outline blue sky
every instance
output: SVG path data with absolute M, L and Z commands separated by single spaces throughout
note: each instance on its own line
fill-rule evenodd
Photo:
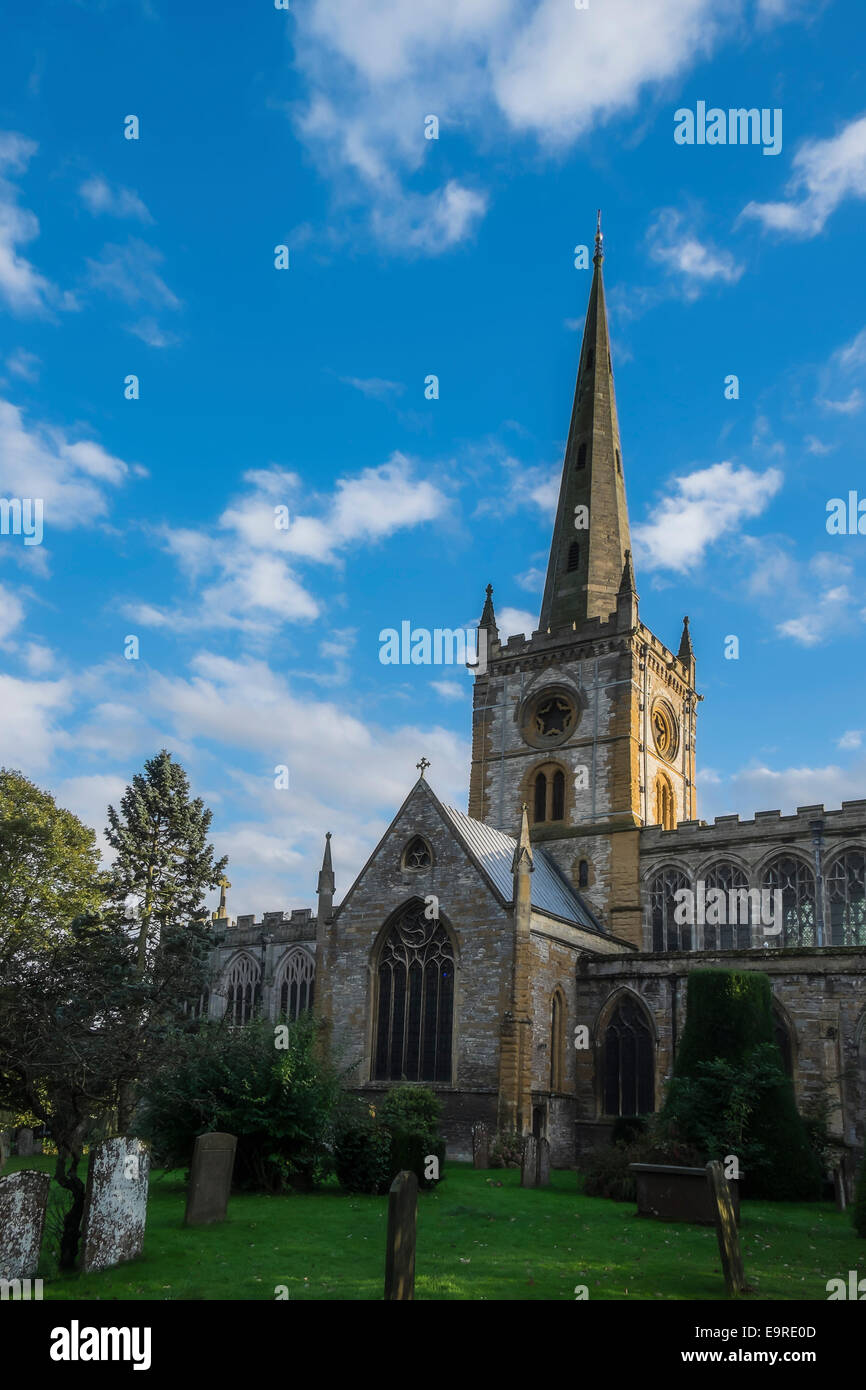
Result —
M 214 813 L 215 843 L 230 856 L 233 913 L 311 904 L 325 830 L 331 830 L 340 897 L 411 786 L 422 753 L 439 796 L 466 807 L 472 682 L 462 669 L 380 665 L 380 629 L 474 624 L 489 581 L 504 630 L 531 632 L 537 618 L 590 274 L 574 267 L 574 246 L 592 243 L 596 207 L 602 206 L 615 377 L 642 618 L 673 647 L 688 612 L 699 664 L 699 810 L 704 817 L 866 796 L 864 536 L 826 533 L 828 499 L 866 488 L 862 446 L 866 385 L 863 201 L 866 197 L 865 10 L 853 0 L 802 4 L 789 0 L 592 0 L 583 12 L 561 0 L 442 0 L 434 7 L 387 0 L 292 0 L 291 12 L 259 5 L 7 3 L 0 57 L 0 496 L 44 499 L 43 544 L 0 535 L 0 762 L 23 769 L 99 830 L 130 777 L 163 744 L 175 751 Z M 698 105 L 782 110 L 782 148 L 675 144 L 675 111 Z M 723 659 L 728 634 L 740 638 L 740 660 Z M 139 116 L 139 140 L 123 138 L 127 115 Z M 291 268 L 274 269 L 274 247 L 285 244 Z M 127 375 L 139 377 L 139 400 L 123 398 Z M 124 659 L 127 635 L 139 637 L 139 660 Z M 439 377 L 439 399 L 424 399 L 427 375 Z M 724 399 L 727 375 L 739 377 L 739 399 Z M 274 528 L 276 505 L 288 507 L 289 530 Z M 273 786 L 276 766 L 289 767 L 288 789 Z M 429 114 L 439 117 L 439 139 L 424 139 Z

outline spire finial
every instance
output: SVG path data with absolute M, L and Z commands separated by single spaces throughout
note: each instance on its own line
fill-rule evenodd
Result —
M 597 225 L 595 237 L 595 248 L 594 263 L 597 264 L 603 259 L 603 235 L 601 229 L 601 210 L 597 209 Z
M 431 765 L 429 761 L 423 755 L 421 759 L 415 766 L 420 769 L 420 777 L 423 778 L 426 769 Z

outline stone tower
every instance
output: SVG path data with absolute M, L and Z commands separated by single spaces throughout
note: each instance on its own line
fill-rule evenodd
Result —
M 602 271 L 603 254 L 600 226 L 595 237 L 594 268 L 539 626 L 531 636 L 514 636 L 501 645 L 489 586 L 479 626 L 488 657 L 475 682 L 469 815 L 518 836 L 523 803 L 528 806 L 533 843 L 545 849 L 614 934 L 641 946 L 639 839 L 641 825 L 673 825 L 697 817 L 694 781 L 696 712 L 695 665 L 687 618 L 676 656 L 639 621 Z

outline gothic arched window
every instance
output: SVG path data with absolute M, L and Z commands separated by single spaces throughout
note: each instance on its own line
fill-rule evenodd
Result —
M 554 993 L 551 1004 L 550 1057 L 550 1091 L 562 1091 L 564 1087 L 565 1061 L 565 1009 L 564 1000 L 561 990 L 557 989 Z
M 678 905 L 675 894 L 681 890 L 691 888 L 686 874 L 677 869 L 669 868 L 657 872 L 650 881 L 649 890 L 652 930 L 652 951 L 692 950 L 693 926 L 690 922 L 678 923 L 675 919 L 675 913 Z
M 440 921 L 426 917 L 423 903 L 415 902 L 406 907 L 392 925 L 380 948 L 377 971 L 376 1037 L 372 1079 L 450 1083 L 452 1073 L 452 1042 L 454 999 L 454 955 L 448 935 Z
M 748 890 L 748 880 L 742 869 L 730 862 L 719 862 L 706 870 L 703 876 L 707 895 L 714 889 L 724 892 L 724 903 L 718 903 L 718 910 L 708 901 L 705 911 L 705 922 L 703 928 L 703 942 L 705 950 L 748 949 L 752 943 L 752 905 Z
M 580 859 L 578 867 L 578 887 L 583 888 L 588 886 L 589 878 L 589 865 L 587 859 Z
M 836 859 L 826 874 L 825 880 L 828 923 L 827 944 L 845 946 L 866 946 L 866 853 L 859 850 L 848 850 Z
M 406 847 L 403 857 L 403 868 L 411 870 L 422 870 L 431 867 L 432 857 L 429 845 L 421 836 L 415 836 Z
M 676 817 L 674 793 L 670 780 L 664 773 L 659 772 L 656 777 L 654 789 L 654 823 L 668 830 L 676 829 Z
M 586 466 L 587 445 L 585 442 L 580 444 L 578 452 L 576 465 L 577 469 L 582 469 Z
M 771 891 L 780 890 L 782 894 L 782 910 L 783 930 L 781 936 L 770 939 L 780 946 L 813 946 L 815 942 L 816 899 L 814 874 L 808 864 L 790 855 L 779 855 L 765 868 L 762 887 Z
M 288 1019 L 296 1019 L 302 1013 L 312 1008 L 314 999 L 315 963 L 312 954 L 301 947 L 291 951 L 281 965 L 277 977 L 276 983 L 280 1015 Z
M 579 543 L 575 541 L 570 544 L 568 552 L 567 563 L 567 571 L 571 572 L 579 568 L 580 560 L 580 547 Z
M 565 774 L 560 767 L 548 765 L 546 769 L 537 772 L 534 779 L 532 800 L 533 804 L 533 819 L 535 823 L 557 822 L 565 820 Z
M 261 990 L 261 968 L 249 955 L 241 955 L 233 961 L 226 976 L 225 988 L 226 1004 L 226 1016 L 233 1026 L 242 1026 L 251 1020 L 259 1005 Z
M 624 996 L 619 1000 L 605 1030 L 603 1042 L 603 1114 L 608 1115 L 641 1115 L 651 1113 L 654 1108 L 654 1051 L 652 1033 L 644 1011 L 637 1001 L 630 996 Z
M 547 778 L 543 772 L 539 772 L 535 778 L 534 789 L 534 822 L 539 823 L 546 821 L 547 793 Z

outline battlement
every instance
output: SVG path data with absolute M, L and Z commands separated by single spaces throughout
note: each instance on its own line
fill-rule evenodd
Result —
M 254 914 L 241 915 L 234 921 L 213 922 L 213 929 L 217 931 L 221 929 L 225 932 L 225 938 L 220 944 L 221 949 L 232 949 L 246 945 L 261 945 L 262 935 L 272 938 L 274 942 L 315 941 L 316 936 L 317 918 L 308 907 L 299 909 L 270 911 L 263 914 L 261 921 L 256 921 Z
M 680 821 L 672 831 L 658 826 L 648 826 L 641 829 L 641 853 L 657 850 L 707 846 L 715 844 L 754 841 L 757 836 L 780 840 L 811 839 L 813 822 L 821 820 L 824 839 L 854 835 L 862 836 L 866 828 L 866 799 L 843 801 L 839 809 L 826 811 L 823 804 L 801 806 L 793 813 L 785 815 L 778 809 L 755 812 L 752 820 L 741 820 L 738 814 L 717 816 L 712 824 L 702 820 Z

